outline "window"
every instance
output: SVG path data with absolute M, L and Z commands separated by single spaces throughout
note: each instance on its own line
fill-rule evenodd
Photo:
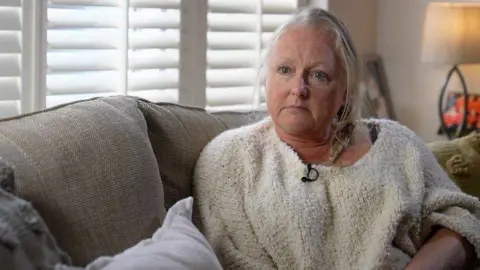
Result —
M 259 64 L 260 55 L 270 34 L 298 7 L 306 4 L 306 0 L 138 0 L 0 0 L 0 117 L 35 111 L 67 102 L 99 96 L 118 95 L 130 95 L 137 96 L 156 102 L 175 102 L 218 110 L 222 109 L 249 108 L 260 106 L 264 102 L 263 91 L 255 92 L 256 70 Z
M 0 87 L 1 91 L 0 98 L 0 117 L 6 117 L 15 115 L 19 113 L 21 109 L 20 98 L 21 89 L 22 61 L 21 52 L 22 54 L 22 12 L 21 3 L 17 0 L 2 0 L 0 3 Z
M 299 4 L 297 0 L 244 0 L 240 1 L 222 0 L 209 0 L 207 44 L 207 90 L 206 94 L 207 102 L 207 108 L 215 110 L 238 108 L 250 109 L 261 105 L 264 101 L 263 90 L 255 88 L 257 77 L 257 72 L 260 62 L 262 52 L 273 31 L 287 20 L 296 9 Z
M 48 3 L 47 60 L 46 88 L 47 92 L 46 103 L 47 107 L 75 100 L 98 96 L 117 95 L 121 94 L 137 96 L 154 101 L 178 102 L 178 83 L 180 7 L 180 0 L 52 0 Z

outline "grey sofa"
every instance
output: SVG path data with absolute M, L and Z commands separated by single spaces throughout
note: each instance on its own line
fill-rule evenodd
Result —
M 84 266 L 101 255 L 114 255 L 134 245 L 141 240 L 149 237 L 161 226 L 167 209 L 179 200 L 191 195 L 191 178 L 196 161 L 203 147 L 218 134 L 228 129 L 248 124 L 262 119 L 266 113 L 261 111 L 209 113 L 202 109 L 166 103 L 156 104 L 135 97 L 116 96 L 81 101 L 26 115 L 0 120 L 0 159 L 13 168 L 18 196 L 30 201 L 43 218 L 60 246 L 71 258 L 74 265 Z M 473 167 L 478 167 L 477 148 L 471 147 L 480 145 L 480 135 L 474 134 L 464 140 L 427 144 L 443 166 L 446 154 L 457 153 L 458 143 L 470 149 L 465 156 Z M 463 191 L 474 194 L 466 184 Z M 461 182 L 462 178 L 452 175 L 452 179 Z
M 191 196 L 191 175 L 198 155 L 207 142 L 224 130 L 247 124 L 265 117 L 263 112 L 226 112 L 211 114 L 202 109 L 170 104 L 154 104 L 144 100 L 131 97 L 117 96 L 81 101 L 56 107 L 43 111 L 0 121 L 0 157 L 14 168 L 18 196 L 30 201 L 43 218 L 62 249 L 70 255 L 75 266 L 83 266 L 99 256 L 115 254 L 150 236 L 161 225 L 167 209 L 180 199 Z

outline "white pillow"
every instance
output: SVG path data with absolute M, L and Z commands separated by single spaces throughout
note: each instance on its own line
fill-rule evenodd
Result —
M 142 241 L 136 245 L 113 257 L 100 257 L 86 267 L 86 270 L 134 270 L 174 269 L 178 270 L 187 269 L 209 269 L 214 270 L 222 268 L 213 250 L 205 238 L 191 221 L 192 217 L 193 198 L 189 197 L 178 202 L 173 206 L 168 211 L 162 227 L 157 230 L 151 239 L 147 239 Z

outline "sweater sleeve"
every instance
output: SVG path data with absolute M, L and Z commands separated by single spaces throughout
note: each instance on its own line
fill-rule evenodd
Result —
M 195 167 L 193 190 L 195 201 L 195 209 L 194 218 L 198 226 L 213 248 L 222 265 L 226 269 L 276 269 L 275 264 L 260 243 L 259 243 L 244 209 L 243 194 L 243 186 L 246 179 L 242 157 L 242 151 L 237 143 L 229 143 L 227 138 L 215 138 L 202 152 Z
M 422 209 L 422 219 L 420 235 L 423 243 L 431 233 L 433 227 L 440 226 L 451 230 L 463 236 L 468 242 L 474 246 L 478 259 L 480 256 L 480 221 L 477 215 L 480 211 L 480 203 L 477 198 L 466 194 L 459 189 L 437 162 L 434 156 L 428 148 L 423 146 L 422 157 L 424 176 L 424 193 Z

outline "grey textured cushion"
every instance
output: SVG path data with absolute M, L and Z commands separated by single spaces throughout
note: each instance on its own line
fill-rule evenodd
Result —
M 149 136 L 154 150 L 163 183 L 165 195 L 165 205 L 167 209 L 180 200 L 188 197 L 192 195 L 191 188 L 193 170 L 197 159 L 201 151 L 208 142 L 220 133 L 228 129 L 237 127 L 252 123 L 261 119 L 265 116 L 265 112 L 226 112 L 211 114 L 202 109 L 175 104 L 165 103 L 161 103 L 155 104 L 144 101 L 139 103 L 140 108 L 144 114 L 148 127 Z
M 191 180 L 193 169 L 200 152 L 207 143 L 215 136 L 226 129 L 225 125 L 213 116 L 201 109 L 171 104 L 155 104 L 142 101 L 139 105 L 145 117 L 148 127 L 148 131 L 150 139 L 158 164 L 163 184 L 165 196 L 165 205 L 167 209 L 180 200 L 191 196 Z
M 113 255 L 152 235 L 161 224 L 165 215 L 165 210 L 162 206 L 163 192 L 160 175 L 147 131 L 147 125 L 135 99 L 123 97 L 113 97 L 80 102 L 53 109 L 47 111 L 0 122 L 0 154 L 15 167 L 16 181 L 19 196 L 31 201 L 41 215 L 56 238 L 61 248 L 71 256 L 74 265 L 83 265 L 102 255 Z
M 229 129 L 235 128 L 253 123 L 261 120 L 267 116 L 267 112 L 259 110 L 257 111 L 248 111 L 244 112 L 226 111 L 211 113 L 216 117 Z

